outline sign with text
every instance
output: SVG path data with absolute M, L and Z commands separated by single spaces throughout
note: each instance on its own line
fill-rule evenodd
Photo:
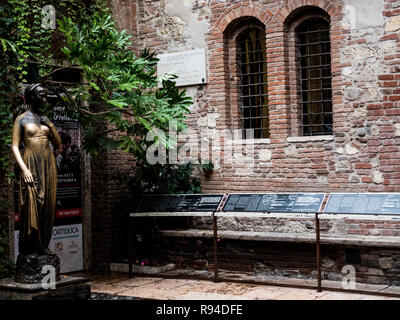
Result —
M 61 148 L 55 151 L 55 155 L 58 174 L 56 210 L 56 218 L 80 217 L 82 214 L 82 204 L 81 200 L 82 196 L 81 177 L 81 138 L 79 124 L 78 120 L 67 116 L 63 115 L 63 107 L 56 107 L 53 116 L 53 121 L 61 138 L 62 143 Z
M 340 214 L 338 213 L 353 214 L 391 214 L 395 215 L 400 214 L 400 193 L 330 193 L 324 212 L 327 213 L 333 213 Z
M 321 208 L 322 203 L 326 193 L 290 193 L 274 194 L 270 194 L 230 194 L 226 202 L 222 211 L 245 212 L 267 212 L 302 213 L 313 213 L 318 212 Z
M 179 77 L 173 81 L 176 81 L 176 86 L 187 86 L 199 84 L 204 84 L 207 82 L 206 77 L 206 66 L 205 49 L 198 49 L 196 50 L 191 50 L 172 53 L 161 54 L 157 56 L 160 60 L 157 67 L 157 72 L 158 76 L 164 75 L 166 73 L 177 75 Z
M 152 195 L 144 196 L 141 203 L 138 208 L 136 212 L 205 212 L 216 211 L 220 202 L 221 202 L 223 195 L 205 194 L 184 194 L 180 195 Z
M 49 249 L 56 254 L 60 259 L 60 272 L 65 273 L 83 270 L 83 253 L 82 230 L 82 224 L 74 224 L 70 225 L 54 226 L 53 231 L 52 238 L 49 245 Z M 15 263 L 19 253 L 18 248 L 19 230 L 14 231 L 15 247 Z
M 60 136 L 62 145 L 60 149 L 54 150 L 54 154 L 57 168 L 57 183 L 55 216 L 53 228 L 53 235 L 49 245 L 49 249 L 60 257 L 61 263 L 60 265 L 61 273 L 68 272 L 79 271 L 83 269 L 82 230 L 82 205 L 81 160 L 81 134 L 78 119 L 72 118 L 64 114 L 64 107 L 56 106 L 53 113 L 51 120 L 55 126 Z M 17 259 L 18 251 L 18 238 L 20 226 L 20 219 L 18 211 L 19 203 L 19 184 L 15 182 L 14 189 L 14 204 L 15 212 L 14 216 L 15 226 L 15 259 Z M 21 170 L 14 170 L 18 174 Z

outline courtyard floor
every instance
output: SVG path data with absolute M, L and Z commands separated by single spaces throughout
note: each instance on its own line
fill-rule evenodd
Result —
M 206 280 L 168 279 L 154 276 L 136 277 L 129 279 L 128 274 L 116 273 L 102 275 L 90 275 L 92 295 L 92 299 L 97 300 L 124 300 L 145 299 L 168 300 L 400 300 L 400 298 L 377 295 L 327 291 L 318 292 L 314 289 L 307 289 L 273 286 L 262 284 L 253 284 L 225 282 L 216 282 Z M 392 292 L 400 293 L 400 288 L 391 288 Z M 374 291 L 374 286 L 368 286 L 368 290 Z M 381 291 L 381 287 L 377 286 L 375 291 Z

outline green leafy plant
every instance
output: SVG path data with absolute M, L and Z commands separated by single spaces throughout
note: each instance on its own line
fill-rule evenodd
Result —
M 134 155 L 136 162 L 134 169 L 135 173 L 130 183 L 137 192 L 174 193 L 201 193 L 200 179 L 193 177 L 194 167 L 190 164 L 181 166 L 164 164 L 150 165 L 146 159 L 146 150 L 151 145 L 161 145 L 167 149 L 176 148 L 174 140 L 169 137 L 169 124 L 173 121 L 178 132 L 186 128 L 185 117 L 193 100 L 185 92 L 178 89 L 174 81 L 176 77 L 171 75 L 160 78 L 156 75 L 157 58 L 146 49 L 138 58 L 131 49 L 131 36 L 124 31 L 117 31 L 110 15 L 105 11 L 100 10 L 94 13 L 88 21 L 79 28 L 72 19 L 66 18 L 59 22 L 60 28 L 66 40 L 66 45 L 62 50 L 71 64 L 81 67 L 86 83 L 70 89 L 70 96 L 74 97 L 72 111 L 76 113 L 84 127 L 85 148 L 95 154 L 104 149 L 121 149 Z M 155 141 L 146 141 L 147 132 L 160 128 L 166 135 L 156 136 Z
M 185 92 L 178 90 L 171 78 L 159 79 L 156 74 L 157 59 L 149 51 L 144 51 L 141 56 L 137 58 L 131 48 L 131 36 L 124 31 L 120 32 L 116 29 L 113 21 L 107 12 L 97 11 L 88 20 L 80 29 L 72 19 L 66 18 L 59 22 L 61 32 L 65 37 L 66 46 L 62 50 L 71 64 L 81 67 L 86 84 L 71 88 L 75 110 L 84 126 L 85 146 L 87 150 L 96 153 L 103 148 L 109 149 L 118 148 L 134 154 L 143 153 L 147 146 L 144 137 L 151 130 L 155 128 L 167 131 L 170 120 L 176 121 L 178 131 L 186 127 L 184 120 L 192 101 Z M 171 147 L 170 140 L 167 135 L 165 140 L 159 142 L 167 147 Z M 98 123 L 106 123 L 104 130 L 99 130 Z M 162 81 L 162 89 L 157 85 Z
M 137 164 L 134 168 L 134 173 L 129 182 L 133 188 L 134 192 L 139 195 L 147 193 L 167 194 L 200 193 L 202 192 L 201 181 L 198 177 L 194 176 L 193 173 L 195 166 L 190 163 L 183 165 L 176 165 L 160 164 L 150 165 L 144 160 Z
M 11 14 L 12 8 L 8 6 L 0 6 L 0 38 L 1 42 L 0 55 L 0 135 L 0 176 L 4 179 L 11 177 L 10 168 L 10 154 L 9 150 L 11 141 L 12 117 L 12 105 L 16 94 L 17 86 L 17 67 L 16 69 L 17 51 L 14 39 L 10 38 L 9 32 L 13 28 L 14 22 Z
M 202 164 L 201 165 L 202 169 L 205 173 L 207 175 L 211 174 L 214 169 L 214 164 L 211 162 L 207 162 Z
M 175 141 L 168 136 L 169 124 L 171 120 L 175 121 L 178 132 L 186 128 L 185 117 L 193 100 L 185 92 L 177 88 L 172 74 L 157 78 L 156 72 L 157 60 L 154 53 L 144 50 L 139 57 L 133 53 L 131 36 L 124 31 L 117 30 L 106 5 L 107 1 L 31 0 L 10 0 L 1 2 L 0 11 L 0 154 L 0 181 L 11 181 L 13 177 L 10 149 L 13 118 L 23 103 L 21 83 L 27 82 L 28 69 L 31 64 L 38 66 L 38 72 L 30 75 L 32 81 L 43 82 L 50 86 L 58 94 L 67 114 L 78 118 L 83 127 L 84 142 L 85 150 L 96 154 L 103 150 L 119 149 L 133 154 L 137 163 L 131 183 L 142 192 L 193 193 L 201 192 L 200 180 L 193 176 L 194 167 L 190 164 L 182 166 L 170 165 L 149 165 L 145 159 L 146 151 L 150 144 L 161 144 L 167 148 L 176 148 Z M 51 3 L 57 8 L 58 29 L 54 30 L 41 28 L 42 13 L 40 8 Z M 56 73 L 71 67 L 81 68 L 85 83 L 79 85 L 55 80 Z M 155 141 L 146 141 L 147 132 L 154 129 L 161 129 L 166 133 L 165 138 L 156 137 Z M 4 270 L 9 270 L 8 252 L 4 245 L 0 251 L 0 260 Z M 8 242 L 6 228 L 1 237 L 2 244 Z M 59 66 L 66 62 L 69 66 L 53 68 L 57 58 Z
M 33 75 L 34 81 L 38 81 L 53 68 L 56 56 L 61 60 L 65 60 L 59 48 L 60 44 L 59 37 L 60 31 L 42 28 L 42 20 L 43 16 L 42 9 L 45 5 L 55 5 L 58 16 L 68 16 L 79 24 L 83 22 L 88 14 L 97 8 L 104 8 L 107 1 L 103 0 L 78 0 L 74 1 L 66 0 L 1 0 L 0 7 L 0 121 L 0 180 L 10 180 L 13 176 L 10 155 L 11 134 L 13 119 L 23 103 L 21 91 L 21 83 L 27 82 L 29 63 L 38 66 L 37 74 Z

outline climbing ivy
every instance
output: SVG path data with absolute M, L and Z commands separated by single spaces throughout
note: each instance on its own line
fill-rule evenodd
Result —
M 137 195 L 145 192 L 166 193 L 201 193 L 201 180 L 193 176 L 194 167 L 190 165 L 149 164 L 146 157 L 146 151 L 150 145 L 156 144 L 161 145 L 167 149 L 176 148 L 176 142 L 169 137 L 169 125 L 172 120 L 178 132 L 186 128 L 185 117 L 193 100 L 184 91 L 176 88 L 175 76 L 157 77 L 156 68 L 158 60 L 153 53 L 145 50 L 138 57 L 131 49 L 131 36 L 124 31 L 119 32 L 107 10 L 99 10 L 91 15 L 81 27 L 77 27 L 72 19 L 66 18 L 59 22 L 61 31 L 65 37 L 66 46 L 62 49 L 71 64 L 79 66 L 87 83 L 70 89 L 70 95 L 74 97 L 72 106 L 84 128 L 85 149 L 96 154 L 101 150 L 118 148 L 132 154 L 135 159 L 134 174 L 131 182 Z M 155 129 L 164 131 L 162 136 L 156 134 L 154 141 L 147 141 L 146 136 Z M 100 122 L 106 126 L 99 126 Z
M 52 69 L 54 64 L 61 63 L 65 58 L 61 52 L 62 42 L 59 31 L 49 28 L 42 28 L 42 20 L 44 16 L 42 8 L 47 5 L 53 5 L 56 10 L 56 18 L 69 17 L 78 24 L 83 24 L 87 16 L 97 8 L 104 8 L 107 2 L 103 0 L 27 0 L 1 0 L 0 11 L 0 39 L 1 43 L 0 52 L 0 151 L 0 178 L 4 177 L 11 178 L 12 174 L 9 152 L 11 140 L 12 118 L 23 102 L 21 94 L 21 83 L 27 82 L 29 64 L 36 64 L 38 71 L 33 80 L 39 80 Z

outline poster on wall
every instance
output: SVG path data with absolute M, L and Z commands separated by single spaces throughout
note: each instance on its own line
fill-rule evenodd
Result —
M 49 245 L 49 249 L 53 252 L 57 254 L 60 259 L 60 272 L 65 273 L 82 270 L 83 268 L 83 260 L 82 237 L 82 224 L 75 224 L 71 225 L 53 226 L 53 231 L 52 238 Z M 19 230 L 14 231 L 15 247 L 15 262 L 18 256 L 18 244 Z
M 82 215 L 81 192 L 81 170 L 80 166 L 81 162 L 81 141 L 79 124 L 77 119 L 72 119 L 67 116 L 62 114 L 62 107 L 56 108 L 53 117 L 53 122 L 60 136 L 62 144 L 60 149 L 55 150 L 55 155 L 58 173 L 56 210 L 56 218 L 80 217 Z
M 56 128 L 60 136 L 62 145 L 60 149 L 54 150 L 54 154 L 56 161 L 58 174 L 57 183 L 56 208 L 52 239 L 48 248 L 60 257 L 61 263 L 60 268 L 63 273 L 83 270 L 82 233 L 82 198 L 81 175 L 81 140 L 80 129 L 78 120 L 69 117 L 63 114 L 63 107 L 55 107 L 52 121 Z M 19 215 L 18 214 L 19 184 L 16 183 L 14 189 L 15 227 L 15 259 L 17 258 L 18 252 Z

